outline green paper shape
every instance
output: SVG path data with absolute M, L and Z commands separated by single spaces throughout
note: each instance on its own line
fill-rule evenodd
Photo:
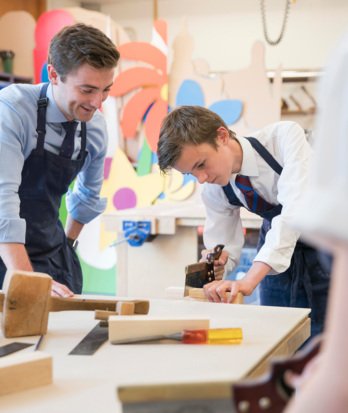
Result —
M 82 270 L 83 274 L 83 294 L 93 294 L 112 295 L 116 295 L 116 265 L 108 269 L 102 269 L 94 267 L 88 264 L 80 257 L 79 257 Z
M 145 139 L 140 153 L 140 155 L 138 160 L 137 169 L 137 175 L 140 176 L 148 175 L 151 171 L 152 159 L 152 152 L 146 140 Z
M 88 264 L 78 255 L 81 266 L 83 275 L 83 294 L 91 294 L 116 295 L 116 266 L 114 266 L 109 269 L 100 269 L 92 266 Z M 67 210 L 65 200 L 66 196 L 62 196 L 62 200 L 59 211 L 59 216 L 64 228 L 66 223 L 68 213 Z M 74 182 L 70 186 L 71 190 L 73 188 Z

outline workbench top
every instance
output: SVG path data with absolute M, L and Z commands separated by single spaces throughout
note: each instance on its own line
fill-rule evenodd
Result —
M 172 317 L 184 315 L 206 317 L 211 320 L 211 327 L 242 327 L 244 335 L 243 343 L 239 345 L 185 345 L 180 343 L 163 344 L 112 345 L 108 341 L 92 356 L 72 356 L 67 355 L 75 346 L 97 323 L 92 312 L 71 312 L 51 313 L 49 317 L 49 331 L 42 342 L 40 350 L 53 356 L 53 385 L 0 397 L 0 410 L 9 413 L 63 413 L 75 412 L 92 413 L 120 413 L 122 409 L 120 401 L 117 396 L 117 388 L 122 387 L 128 399 L 132 397 L 132 386 L 144 386 L 156 384 L 173 384 L 214 382 L 218 383 L 225 382 L 228 390 L 231 383 L 246 377 L 252 377 L 266 370 L 268 358 L 273 355 L 290 355 L 305 341 L 309 334 L 308 309 L 301 309 L 208 303 L 185 300 L 152 299 L 150 303 L 150 314 Z M 5 339 L 1 337 L 0 346 L 13 341 L 36 342 L 39 337 L 30 337 L 18 339 Z M 22 351 L 33 351 L 31 347 Z

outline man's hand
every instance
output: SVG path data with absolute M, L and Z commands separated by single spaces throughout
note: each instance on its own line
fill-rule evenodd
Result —
M 225 266 L 228 260 L 228 252 L 223 250 L 219 258 L 220 259 L 214 260 L 214 269 L 215 279 L 218 280 L 222 280 L 225 270 Z M 213 250 L 209 250 L 206 249 L 202 250 L 202 257 L 199 262 L 203 262 L 207 261 L 207 256 L 208 254 L 213 252 Z
M 74 296 L 74 294 L 68 287 L 53 280 L 52 283 L 51 296 L 68 298 Z

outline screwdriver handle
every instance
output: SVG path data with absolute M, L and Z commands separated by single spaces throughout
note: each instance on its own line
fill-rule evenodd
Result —
M 187 329 L 183 330 L 182 337 L 182 342 L 185 344 L 240 344 L 243 338 L 242 328 L 218 328 L 216 329 L 207 329 L 191 330 Z

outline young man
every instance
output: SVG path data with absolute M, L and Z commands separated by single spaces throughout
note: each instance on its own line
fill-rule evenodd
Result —
M 110 39 L 99 30 L 83 24 L 76 24 L 62 29 L 51 41 L 48 59 L 49 84 L 32 85 L 12 85 L 0 91 L 0 287 L 7 268 L 43 272 L 54 278 L 52 295 L 69 296 L 82 291 L 82 272 L 75 250 L 76 240 L 83 226 L 103 211 L 105 207 L 105 200 L 98 198 L 103 179 L 104 159 L 107 147 L 107 135 L 105 121 L 98 109 L 106 98 L 113 83 L 114 73 L 120 54 Z M 67 206 L 69 214 L 65 232 L 59 219 L 59 209 L 62 197 L 67 192 Z M 73 190 L 67 190 L 76 177 L 76 182 Z
M 243 279 L 238 281 L 216 280 L 204 287 L 205 293 L 209 300 L 217 302 L 226 302 L 226 291 L 231 291 L 231 300 L 239 292 L 249 296 L 259 283 L 262 305 L 302 307 L 310 307 L 312 311 L 312 336 L 322 331 L 329 285 L 329 274 L 323 269 L 318 261 L 316 251 L 299 241 L 300 234 L 288 225 L 306 188 L 308 166 L 311 155 L 311 151 L 302 128 L 294 122 L 279 122 L 254 133 L 251 137 L 240 137 L 230 130 L 219 116 L 206 108 L 191 106 L 183 106 L 171 112 L 165 119 L 162 125 L 158 147 L 159 168 L 164 172 L 172 167 L 183 173 L 193 174 L 204 187 L 202 193 L 207 215 L 204 233 L 204 244 L 209 250 L 219 243 L 225 245 L 225 251 L 221 256 L 217 264 L 222 265 L 229 271 L 237 265 L 244 241 L 239 207 L 243 206 L 264 218 L 259 240 L 258 253 L 250 269 Z

